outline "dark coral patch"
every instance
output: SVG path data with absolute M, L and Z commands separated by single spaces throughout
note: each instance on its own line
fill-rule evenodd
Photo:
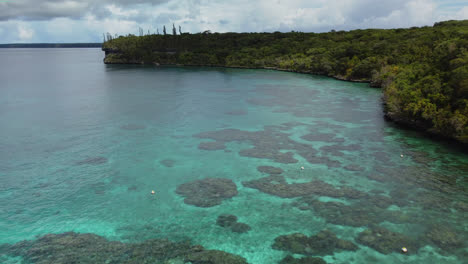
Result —
M 218 223 L 216 224 L 222 227 L 230 227 L 233 225 L 237 222 L 237 217 L 234 215 L 226 214 L 225 214 L 218 216 L 216 223 Z
M 294 158 L 294 153 L 291 151 L 295 150 L 300 155 L 307 159 L 312 158 L 317 152 L 317 150 L 313 149 L 310 145 L 299 143 L 289 138 L 289 134 L 280 131 L 287 127 L 283 126 L 267 126 L 261 131 L 256 131 L 252 132 L 235 129 L 227 129 L 216 131 L 204 132 L 194 135 L 195 137 L 214 140 L 220 144 L 224 144 L 228 142 L 245 142 L 249 143 L 253 146 L 252 148 L 244 149 L 239 152 L 241 156 L 265 159 L 269 159 L 275 162 L 289 164 L 298 162 L 298 160 Z
M 212 142 L 203 142 L 198 145 L 198 149 L 205 150 L 213 151 L 216 150 L 221 150 L 226 148 L 226 147 L 223 142 L 214 141 Z
M 232 197 L 237 195 L 237 188 L 235 184 L 232 180 L 228 179 L 216 178 L 206 178 L 204 179 L 195 181 L 182 184 L 177 187 L 176 192 L 178 194 L 187 197 L 183 200 L 187 204 L 194 205 L 200 207 L 210 207 L 218 205 L 224 200 Z
M 258 166 L 257 169 L 260 172 L 270 174 L 279 174 L 283 173 L 283 170 L 280 168 L 275 167 L 271 166 Z
M 332 185 L 319 180 L 303 183 L 296 183 L 288 184 L 283 176 L 277 175 L 272 175 L 270 176 L 255 180 L 242 182 L 245 187 L 257 189 L 262 192 L 277 196 L 284 198 L 291 198 L 310 195 L 314 195 L 334 197 L 344 197 L 352 199 L 362 198 L 368 195 L 364 193 L 346 186 L 340 188 L 336 188 Z
M 326 219 L 330 223 L 338 225 L 343 225 L 357 227 L 380 223 L 386 221 L 394 223 L 407 223 L 415 220 L 413 216 L 407 215 L 399 211 L 393 211 L 385 210 L 371 203 L 374 201 L 371 197 L 365 202 L 360 202 L 350 205 L 346 205 L 340 202 L 322 202 L 312 197 L 303 197 L 299 202 L 294 204 L 302 210 L 307 210 L 311 209 L 320 216 Z M 387 203 L 382 203 L 382 208 L 388 205 Z
M 225 214 L 218 216 L 216 223 L 221 227 L 230 228 L 232 232 L 239 233 L 244 233 L 248 232 L 251 228 L 250 226 L 244 223 L 238 222 L 237 221 L 237 217 L 234 215 Z
M 358 165 L 354 164 L 351 164 L 346 166 L 343 168 L 349 171 L 363 171 L 366 169 Z
M 444 250 L 450 251 L 455 249 L 462 248 L 464 243 L 458 236 L 456 231 L 444 225 L 431 225 L 425 235 L 427 239 L 438 247 Z
M 231 110 L 233 111 L 229 111 L 224 114 L 228 115 L 247 115 L 248 113 L 247 111 L 241 110 Z
M 223 251 L 215 250 L 202 250 L 204 251 L 195 252 L 190 254 L 186 257 L 185 262 L 196 264 L 247 264 L 246 260 L 242 257 L 228 253 Z
M 185 263 L 189 262 L 199 264 L 247 264 L 244 258 L 226 252 L 213 250 L 205 250 L 202 246 L 196 245 L 192 245 L 186 242 L 176 243 L 161 239 L 155 239 L 147 240 L 141 243 L 124 243 L 116 241 L 110 241 L 100 236 L 92 234 L 79 234 L 72 232 L 60 234 L 49 234 L 32 241 L 22 241 L 12 245 L 4 245 L 1 247 L 2 253 L 14 256 L 21 256 L 29 263 L 53 263 L 57 264 L 80 263 L 179 263 Z
M 341 166 L 341 162 L 329 158 L 324 156 L 316 156 L 312 155 L 314 156 L 305 156 L 304 159 L 305 157 L 307 161 L 312 164 L 323 164 L 329 167 L 330 168 L 337 168 Z
M 367 177 L 367 178 L 374 181 L 381 182 L 382 182 L 382 183 L 387 181 L 386 177 L 384 175 L 375 173 L 371 173 L 365 176 Z
M 303 136 L 301 138 L 307 141 L 316 141 L 334 143 L 342 143 L 345 141 L 344 138 L 337 138 L 335 134 L 327 133 L 311 133 Z
M 295 155 L 291 152 L 282 153 L 280 152 L 271 152 L 271 151 L 267 149 L 255 148 L 251 148 L 253 149 L 249 149 L 241 150 L 239 153 L 241 156 L 258 158 L 265 159 L 269 159 L 279 163 L 287 164 L 296 163 L 299 161 L 293 157 Z
M 333 145 L 330 145 L 324 146 L 320 148 L 321 151 L 327 153 L 332 153 L 344 151 L 357 151 L 362 149 L 362 147 L 360 145 L 356 144 L 344 145 L 337 144 Z
M 107 158 L 103 157 L 91 157 L 89 158 L 88 158 L 75 162 L 75 165 L 98 165 L 106 163 L 108 160 Z
M 373 153 L 373 157 L 378 161 L 383 162 L 388 162 L 390 161 L 390 157 L 388 153 L 381 151 L 377 151 Z
M 290 255 L 287 256 L 281 260 L 279 264 L 327 264 L 322 258 L 314 257 L 304 257 L 297 259 Z
M 130 186 L 126 189 L 129 191 L 137 191 L 138 189 L 139 188 L 135 185 L 131 185 L 133 186 Z
M 393 252 L 401 252 L 403 246 L 408 249 L 408 253 L 413 253 L 418 251 L 419 247 L 415 241 L 404 235 L 400 233 L 393 232 L 389 230 L 379 226 L 373 226 L 373 227 L 364 231 L 360 233 L 357 239 L 359 243 L 370 247 L 374 249 L 383 254 L 389 254 Z
M 175 162 L 175 161 L 170 159 L 166 159 L 159 162 L 166 167 L 170 167 L 169 168 L 174 166 Z
M 250 226 L 244 223 L 238 222 L 231 226 L 231 230 L 236 233 L 245 233 L 252 229 L 251 228 Z
M 288 235 L 283 235 L 276 238 L 272 247 L 273 248 L 279 250 L 288 251 L 295 254 L 314 255 L 329 255 L 334 254 L 335 251 L 340 251 L 344 250 L 351 251 L 355 251 L 359 248 L 355 244 L 349 241 L 340 239 L 332 232 L 328 230 L 323 230 L 315 235 L 309 237 L 303 234 L 299 233 L 292 234 Z

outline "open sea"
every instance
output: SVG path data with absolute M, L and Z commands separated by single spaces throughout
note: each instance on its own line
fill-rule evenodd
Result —
M 220 250 L 243 257 L 250 264 L 278 263 L 288 255 L 295 258 L 320 257 L 327 263 L 343 264 L 348 263 L 468 263 L 468 154 L 462 147 L 430 139 L 419 133 L 402 129 L 384 120 L 381 89 L 319 76 L 264 70 L 126 65 L 104 65 L 101 49 L 0 49 L 0 263 L 61 263 L 59 257 L 70 256 L 77 263 L 128 263 L 129 253 L 117 261 L 114 256 L 126 245 L 138 246 L 155 239 L 201 246 L 209 250 Z M 70 236 L 98 248 L 107 248 L 81 256 L 72 256 L 77 249 Z M 150 263 L 190 263 L 179 256 Z M 114 258 L 98 256 L 112 250 Z

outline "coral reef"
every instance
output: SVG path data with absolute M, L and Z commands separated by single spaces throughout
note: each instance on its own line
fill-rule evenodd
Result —
M 296 183 L 288 184 L 283 176 L 279 175 L 273 175 L 255 180 L 241 182 L 245 187 L 257 189 L 262 192 L 277 196 L 284 198 L 291 198 L 315 194 L 316 195 L 334 197 L 344 197 L 352 199 L 362 198 L 368 195 L 364 193 L 346 186 L 340 188 L 336 188 L 332 185 L 319 180 L 303 183 Z
M 429 227 L 427 232 L 425 235 L 426 238 L 438 247 L 444 250 L 448 250 L 449 251 L 463 247 L 463 242 L 458 236 L 455 230 L 453 230 L 445 225 L 433 225 Z
M 176 193 L 180 195 L 185 196 L 184 203 L 201 207 L 210 207 L 218 205 L 225 199 L 227 199 L 237 195 L 237 187 L 233 181 L 229 179 L 217 178 L 207 178 L 195 181 L 182 184 L 177 187 Z
M 247 115 L 248 113 L 247 111 L 241 110 L 234 110 L 230 111 L 224 113 L 227 115 L 235 115 L 233 116 L 240 115 Z
M 213 151 L 216 150 L 221 150 L 226 148 L 226 147 L 223 142 L 214 141 L 212 142 L 203 142 L 198 145 L 198 149 L 205 150 Z
M 275 162 L 289 164 L 299 162 L 294 157 L 295 152 L 312 164 L 323 164 L 331 168 L 341 167 L 341 163 L 326 156 L 317 156 L 318 151 L 308 144 L 300 143 L 289 138 L 289 134 L 280 131 L 289 129 L 294 126 L 303 124 L 287 123 L 280 126 L 265 126 L 263 131 L 244 131 L 237 129 L 227 129 L 215 131 L 204 132 L 194 135 L 194 137 L 213 140 L 218 143 L 210 143 L 214 146 L 223 146 L 228 142 L 249 142 L 254 147 L 246 149 L 239 150 L 239 155 L 247 157 L 251 157 L 263 159 L 268 159 Z M 335 156 L 342 156 L 345 154 L 341 151 L 356 151 L 361 149 L 361 146 L 357 144 L 343 145 L 343 139 L 336 138 L 334 134 L 307 134 L 301 138 L 311 141 L 322 141 L 336 143 L 333 145 L 323 146 L 320 150 L 325 154 L 329 153 Z
M 312 133 L 302 136 L 301 138 L 307 141 L 318 141 L 323 142 L 338 143 L 342 143 L 345 141 L 344 138 L 337 138 L 335 134 L 329 133 Z
M 218 216 L 216 223 L 221 227 L 230 228 L 232 232 L 239 233 L 244 233 L 248 232 L 251 228 L 250 226 L 244 223 L 238 222 L 237 221 L 237 217 L 233 215 L 225 214 Z
M 223 215 L 218 216 L 216 223 L 218 225 L 222 227 L 230 227 L 237 222 L 237 217 L 234 215 L 227 214 L 223 214 Z
M 416 253 L 420 246 L 414 241 L 410 238 L 402 234 L 394 232 L 379 226 L 373 226 L 369 229 L 367 229 L 359 234 L 357 241 L 361 244 L 368 246 L 374 249 L 383 254 L 389 254 L 393 252 L 401 252 L 403 246 L 408 249 L 408 253 Z
M 252 229 L 251 228 L 250 226 L 244 223 L 238 222 L 231 226 L 231 230 L 236 233 L 245 233 Z
M 107 158 L 103 157 L 91 157 L 89 158 L 88 158 L 75 162 L 75 165 L 99 165 L 107 162 L 108 160 Z
M 71 232 L 60 234 L 49 234 L 32 241 L 25 241 L 19 242 L 13 245 L 2 245 L 0 253 L 15 256 L 22 256 L 26 261 L 38 264 L 46 264 L 51 263 L 58 264 L 81 263 L 116 263 L 128 264 L 151 263 L 183 263 L 190 262 L 193 264 L 243 264 L 247 263 L 244 258 L 226 252 L 214 250 L 205 250 L 201 245 L 192 245 L 187 242 L 171 242 L 167 240 L 152 239 L 141 243 L 129 244 L 116 241 L 109 241 L 103 237 L 93 234 L 80 234 Z
M 271 166 L 258 166 L 257 169 L 260 172 L 270 174 L 279 174 L 283 173 L 283 170 L 280 168 L 275 167 Z
M 185 258 L 185 262 L 189 262 L 193 264 L 245 264 L 247 263 L 245 259 L 239 256 L 228 253 L 222 251 L 214 250 L 202 250 L 204 251 L 195 252 L 190 254 Z
M 216 142 L 224 144 L 228 142 L 249 142 L 253 147 L 248 149 L 244 149 L 239 152 L 240 156 L 268 159 L 280 163 L 297 163 L 297 160 L 292 156 L 294 156 L 293 152 L 284 150 L 300 150 L 304 153 L 317 153 L 311 146 L 304 144 L 300 144 L 290 139 L 289 134 L 280 132 L 277 127 L 265 127 L 265 130 L 252 132 L 235 129 L 227 129 L 200 133 L 194 136 L 198 138 L 209 139 L 215 140 Z
M 159 162 L 166 167 L 168 167 L 169 168 L 174 166 L 175 162 L 175 161 L 170 159 L 166 159 Z
M 327 264 L 322 258 L 314 257 L 304 257 L 297 259 L 290 255 L 288 255 L 279 262 L 279 264 Z
M 251 157 L 263 159 L 269 159 L 279 163 L 287 164 L 296 163 L 299 161 L 293 157 L 295 153 L 291 152 L 288 152 L 284 153 L 277 151 L 279 152 L 272 152 L 267 148 L 263 148 L 253 147 L 255 148 L 241 150 L 239 153 L 240 156 Z
M 383 200 L 377 199 L 370 197 L 364 201 L 360 201 L 349 205 L 339 202 L 322 202 L 311 196 L 302 198 L 293 204 L 302 210 L 312 210 L 320 216 L 326 219 L 330 223 L 340 225 L 352 226 L 357 227 L 380 223 L 386 221 L 396 223 L 417 222 L 416 216 L 405 214 L 399 211 L 392 211 L 381 209 L 387 207 L 392 202 L 385 197 L 379 195 L 375 197 L 384 197 Z
M 352 165 L 348 165 L 343 168 L 349 171 L 362 171 L 366 169 L 360 166 L 355 164 L 350 164 Z
M 335 234 L 328 230 L 323 230 L 315 235 L 309 237 L 303 234 L 298 233 L 276 237 L 272 248 L 279 250 L 288 251 L 295 254 L 314 255 L 330 255 L 337 251 L 344 250 L 351 251 L 355 251 L 359 248 L 355 244 L 349 241 L 344 240 L 337 238 Z

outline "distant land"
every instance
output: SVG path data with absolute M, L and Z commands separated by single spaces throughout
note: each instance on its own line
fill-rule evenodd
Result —
M 102 47 L 102 43 L 15 43 L 11 44 L 0 44 L 0 48 L 100 48 Z
M 210 31 L 194 34 L 185 33 L 179 34 L 174 30 L 172 34 L 135 36 L 131 35 L 114 38 L 108 34 L 107 39 L 103 45 L 106 56 L 103 63 L 112 64 L 141 64 L 227 67 L 244 68 L 271 69 L 324 75 L 347 81 L 369 82 L 371 86 L 382 88 L 385 117 L 397 123 L 435 135 L 453 139 L 468 144 L 468 20 L 439 22 L 432 26 L 392 29 L 370 29 L 346 31 L 333 31 L 326 33 L 281 32 L 267 33 L 211 33 Z

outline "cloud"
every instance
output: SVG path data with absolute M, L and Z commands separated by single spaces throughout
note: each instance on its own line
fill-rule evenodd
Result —
M 34 31 L 30 28 L 24 25 L 18 25 L 18 38 L 21 42 L 31 40 L 34 34 Z
M 9 20 L 13 19 L 30 20 L 47 20 L 60 17 L 75 18 L 80 18 L 90 13 L 99 12 L 107 6 L 111 5 L 124 7 L 131 6 L 136 6 L 141 4 L 152 5 L 158 5 L 168 2 L 169 0 L 117 0 L 101 0 L 97 1 L 87 0 L 5 0 L 0 2 L 0 20 Z
M 101 41 L 103 31 L 121 35 L 138 34 L 138 27 L 154 32 L 159 28 L 160 33 L 164 24 L 169 30 L 174 22 L 176 26 L 181 25 L 183 32 L 201 32 L 207 30 L 215 32 L 262 32 L 283 31 L 326 32 L 332 29 L 341 30 L 348 30 L 360 28 L 392 28 L 430 25 L 438 21 L 454 19 L 468 19 L 468 3 L 463 0 L 293 0 L 143 0 L 102 0 L 98 1 L 84 0 L 0 0 L 0 43 L 20 41 L 18 25 L 31 29 L 33 34 L 29 41 L 48 42 Z

